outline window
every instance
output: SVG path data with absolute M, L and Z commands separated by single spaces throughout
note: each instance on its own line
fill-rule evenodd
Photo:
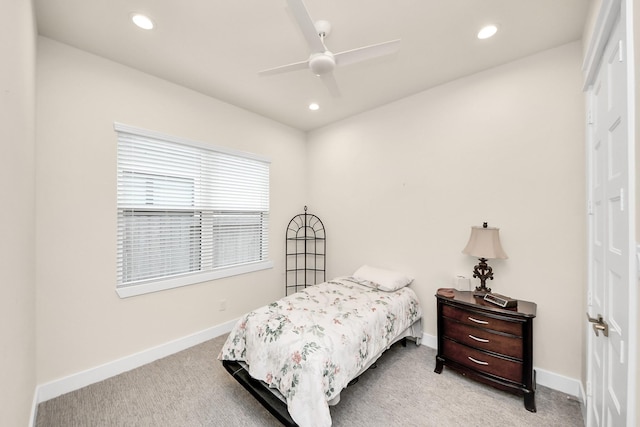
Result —
M 272 267 L 268 257 L 269 191 L 269 161 L 261 157 L 159 134 L 115 123 L 118 138 L 117 197 L 118 226 L 117 241 L 117 292 L 122 297 L 161 290 Z

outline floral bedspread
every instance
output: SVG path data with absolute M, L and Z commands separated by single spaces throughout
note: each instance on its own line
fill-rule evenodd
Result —
M 290 415 L 299 426 L 331 426 L 331 420 L 328 403 L 374 358 L 390 345 L 396 337 L 420 318 L 422 314 L 418 300 L 413 290 L 405 287 L 393 292 L 386 292 L 362 285 L 352 278 L 341 278 L 310 287 L 247 314 L 240 319 L 231 332 L 218 357 L 221 360 L 245 361 L 248 366 L 249 374 L 277 389 L 285 397 Z

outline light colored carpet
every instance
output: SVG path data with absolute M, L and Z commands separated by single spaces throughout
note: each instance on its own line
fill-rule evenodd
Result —
M 109 426 L 279 426 L 279 422 L 230 376 L 216 357 L 225 339 L 225 335 L 131 371 L 42 403 L 38 407 L 36 427 Z M 379 359 L 376 368 L 365 372 L 356 383 L 342 392 L 340 404 L 331 408 L 333 426 L 559 426 L 584 426 L 580 405 L 576 399 L 539 385 L 536 393 L 537 413 L 530 413 L 524 407 L 522 398 L 477 383 L 459 375 L 445 367 L 442 375 L 434 374 L 435 350 L 408 342 L 406 349 L 396 344 Z

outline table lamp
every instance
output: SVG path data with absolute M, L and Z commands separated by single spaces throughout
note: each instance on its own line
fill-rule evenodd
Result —
M 469 240 L 466 246 L 462 251 L 462 253 L 479 258 L 479 264 L 474 267 L 473 274 L 473 278 L 480 278 L 480 286 L 475 289 L 474 295 L 481 296 L 492 291 L 486 287 L 486 279 L 493 280 L 493 271 L 491 267 L 487 265 L 487 259 L 507 259 L 508 257 L 501 245 L 499 235 L 499 228 L 489 227 L 485 221 L 482 226 L 472 226 Z

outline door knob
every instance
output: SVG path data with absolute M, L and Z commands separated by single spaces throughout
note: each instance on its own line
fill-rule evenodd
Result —
M 607 322 L 603 320 L 602 314 L 601 316 L 599 313 L 597 318 L 591 318 L 587 312 L 587 317 L 589 322 L 593 323 L 593 328 L 596 335 L 597 336 L 599 336 L 599 331 L 602 331 L 604 336 L 608 337 L 609 328 Z

